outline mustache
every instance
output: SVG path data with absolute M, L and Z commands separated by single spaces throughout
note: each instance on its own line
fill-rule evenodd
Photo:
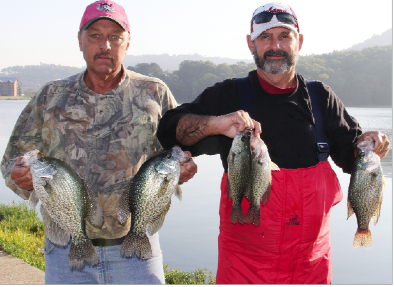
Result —
M 100 57 L 103 57 L 108 58 L 112 60 L 115 58 L 109 53 L 107 52 L 98 52 L 100 53 L 96 53 L 93 58 L 95 60 Z
M 268 56 L 285 56 L 287 59 L 289 56 L 290 55 L 286 52 L 282 50 L 275 51 L 273 50 L 269 50 L 263 54 L 265 60 Z

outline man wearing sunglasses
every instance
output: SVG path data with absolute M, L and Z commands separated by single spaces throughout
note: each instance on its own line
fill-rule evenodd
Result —
M 168 148 L 176 144 L 189 151 L 195 156 L 203 154 L 220 154 L 224 170 L 221 187 L 220 213 L 220 224 L 218 266 L 216 282 L 220 284 L 276 284 L 320 284 L 331 284 L 331 257 L 329 231 L 329 219 L 331 208 L 341 200 L 343 196 L 338 180 L 327 159 L 329 154 L 333 161 L 347 173 L 351 172 L 354 159 L 354 145 L 369 135 L 375 140 L 375 150 L 382 159 L 389 151 L 389 142 L 386 136 L 376 131 L 363 133 L 357 121 L 348 114 L 342 102 L 329 87 L 320 82 L 309 83 L 294 70 L 305 38 L 300 33 L 299 22 L 293 10 L 286 4 L 270 3 L 258 8 L 253 14 L 250 33 L 247 37 L 248 46 L 255 59 L 257 70 L 251 71 L 246 79 L 229 79 L 208 88 L 191 103 L 187 103 L 167 112 L 159 124 L 158 137 L 163 146 Z M 260 207 L 261 213 L 260 225 L 231 223 L 230 218 L 232 203 L 227 194 L 227 159 L 235 133 L 245 129 L 254 129 L 255 136 L 260 136 L 267 146 L 272 161 L 280 167 L 280 171 L 273 171 L 271 193 L 267 204 Z M 242 202 L 243 214 L 247 212 L 250 205 L 245 197 Z M 316 98 L 321 101 L 315 110 Z
M 148 238 L 152 251 L 151 258 L 122 257 L 120 251 L 122 243 L 130 229 L 131 215 L 123 225 L 117 219 L 117 204 L 122 202 L 122 194 L 129 192 L 129 184 L 145 160 L 163 150 L 155 135 L 159 119 L 167 110 L 176 106 L 176 102 L 169 89 L 161 80 L 126 70 L 122 63 L 130 45 L 130 25 L 125 11 L 122 6 L 110 0 L 99 0 L 87 6 L 81 20 L 78 35 L 79 46 L 87 65 L 86 70 L 63 80 L 56 80 L 48 83 L 38 92 L 23 111 L 15 126 L 1 164 L 1 169 L 7 185 L 23 199 L 29 199 L 33 189 L 32 178 L 29 168 L 21 166 L 21 155 L 30 150 L 35 148 L 52 157 L 65 161 L 74 171 L 78 173 L 91 190 L 100 207 L 97 213 L 104 221 L 98 226 L 85 219 L 84 226 L 86 234 L 91 240 L 98 255 L 95 261 L 87 260 L 71 270 L 69 264 L 69 250 L 77 250 L 71 244 L 69 231 L 56 224 L 48 215 L 43 217 L 46 228 L 45 249 L 45 284 L 165 284 L 162 253 L 157 232 Z M 198 169 L 192 160 L 182 165 L 180 182 L 185 182 L 192 178 Z M 86 259 L 84 252 L 78 248 L 78 255 Z M 65 10 L 69 6 L 63 2 Z

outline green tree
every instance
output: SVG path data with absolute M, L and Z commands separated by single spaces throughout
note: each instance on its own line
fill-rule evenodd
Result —
M 165 79 L 165 75 L 163 72 L 163 71 L 160 66 L 156 63 L 149 63 L 151 64 L 145 63 L 140 63 L 135 66 L 130 66 L 126 69 L 128 69 L 147 76 L 154 77 L 158 78 L 164 81 Z

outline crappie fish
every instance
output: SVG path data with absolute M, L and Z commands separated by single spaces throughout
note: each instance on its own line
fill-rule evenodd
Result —
M 172 149 L 152 157 L 143 164 L 134 177 L 131 183 L 130 190 L 124 193 L 119 201 L 117 208 L 118 220 L 123 224 L 128 218 L 131 212 L 131 223 L 130 230 L 123 242 L 121 246 L 120 253 L 122 257 L 131 257 L 135 255 L 140 259 L 146 259 L 152 256 L 151 246 L 147 234 L 152 235 L 156 233 L 162 226 L 166 215 L 171 205 L 171 198 L 174 193 L 181 201 L 181 190 L 178 184 L 180 175 L 181 168 L 180 164 L 186 162 L 190 159 L 177 145 Z
M 21 165 L 28 167 L 30 166 L 34 190 L 29 199 L 31 207 L 35 207 L 39 200 L 42 202 L 40 211 L 46 223 L 45 228 L 45 233 L 49 240 L 55 244 L 62 246 L 67 245 L 71 234 L 72 240 L 69 255 L 69 265 L 71 270 L 76 269 L 83 269 L 85 265 L 93 265 L 99 263 L 99 258 L 95 248 L 85 233 L 85 218 L 88 218 L 96 226 L 101 226 L 103 223 L 99 206 L 90 198 L 93 198 L 89 190 L 80 177 L 67 164 L 60 160 L 47 156 L 36 150 L 32 150 L 24 154 Z
M 351 176 L 348 192 L 348 218 L 354 213 L 356 214 L 358 227 L 353 244 L 354 247 L 364 246 L 366 248 L 370 248 L 373 243 L 371 233 L 369 229 L 369 224 L 371 220 L 376 225 L 380 215 L 381 206 L 383 198 L 383 191 L 385 183 L 379 156 L 373 151 L 375 145 L 371 137 L 370 139 L 359 143 L 357 146 L 357 155 Z
M 252 165 L 252 155 L 250 143 L 252 131 L 248 130 L 238 132 L 233 140 L 231 148 L 228 157 L 228 182 L 227 186 L 229 199 L 233 198 L 232 211 L 231 209 L 230 221 L 235 224 L 238 222 L 242 224 L 244 223 L 244 217 L 241 205 L 244 195 L 249 193 Z
M 256 226 L 260 226 L 260 200 L 263 206 L 268 202 L 270 194 L 272 178 L 271 173 L 272 170 L 276 171 L 280 170 L 278 166 L 271 161 L 268 151 L 267 147 L 260 137 L 255 137 L 252 132 L 251 140 L 254 144 L 254 151 L 252 152 L 251 187 L 248 194 L 246 195 L 250 203 L 250 206 L 245 218 L 246 223 L 252 223 Z

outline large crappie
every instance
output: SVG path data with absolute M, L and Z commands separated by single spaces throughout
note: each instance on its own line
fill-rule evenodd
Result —
M 371 233 L 369 229 L 369 222 L 372 220 L 375 226 L 379 220 L 381 206 L 383 198 L 383 190 L 385 183 L 379 156 L 373 151 L 374 145 L 372 138 L 366 139 L 368 140 L 359 143 L 357 146 L 357 155 L 351 176 L 348 192 L 348 219 L 354 212 L 357 218 L 358 228 L 354 239 L 353 246 L 358 247 L 363 246 L 367 248 L 371 247 L 373 243 Z
M 232 211 L 231 209 L 230 221 L 235 224 L 238 222 L 242 224 L 244 223 L 244 217 L 241 205 L 244 195 L 248 194 L 251 182 L 252 159 L 252 155 L 250 143 L 252 131 L 248 130 L 244 130 L 246 131 L 238 132 L 233 140 L 231 148 L 228 157 L 228 182 L 227 187 L 229 199 L 233 198 Z
M 178 184 L 179 180 L 181 167 L 180 164 L 186 162 L 190 159 L 177 145 L 172 149 L 157 155 L 151 158 L 144 163 L 133 178 L 129 191 L 125 192 L 120 199 L 117 207 L 118 219 L 123 224 L 128 218 L 131 212 L 131 223 L 130 230 L 123 242 L 121 246 L 120 253 L 122 257 L 131 257 L 135 255 L 140 259 L 146 259 L 152 257 L 152 252 L 150 243 L 147 234 L 152 235 L 156 233 L 162 226 L 166 215 L 170 207 L 172 194 L 175 194 L 181 200 L 181 191 Z
M 252 223 L 256 226 L 260 226 L 260 201 L 263 207 L 268 201 L 270 194 L 272 180 L 271 171 L 280 171 L 279 167 L 271 161 L 268 151 L 267 147 L 260 137 L 255 137 L 252 132 L 251 138 L 251 142 L 253 142 L 254 149 L 252 153 L 251 183 L 249 192 L 246 196 L 250 202 L 250 206 L 245 218 L 246 223 Z
M 24 154 L 21 164 L 26 167 L 30 166 L 34 190 L 30 197 L 30 206 L 35 207 L 39 200 L 42 202 L 40 210 L 45 222 L 45 233 L 49 240 L 56 245 L 65 246 L 69 242 L 71 234 L 72 240 L 69 255 L 69 265 L 71 270 L 76 269 L 81 269 L 86 265 L 93 265 L 99 263 L 99 258 L 95 248 L 85 234 L 85 218 L 87 218 L 96 226 L 101 226 L 103 223 L 101 210 L 98 205 L 93 200 L 89 190 L 82 180 L 67 164 L 60 160 L 45 155 L 36 150 L 32 150 Z

